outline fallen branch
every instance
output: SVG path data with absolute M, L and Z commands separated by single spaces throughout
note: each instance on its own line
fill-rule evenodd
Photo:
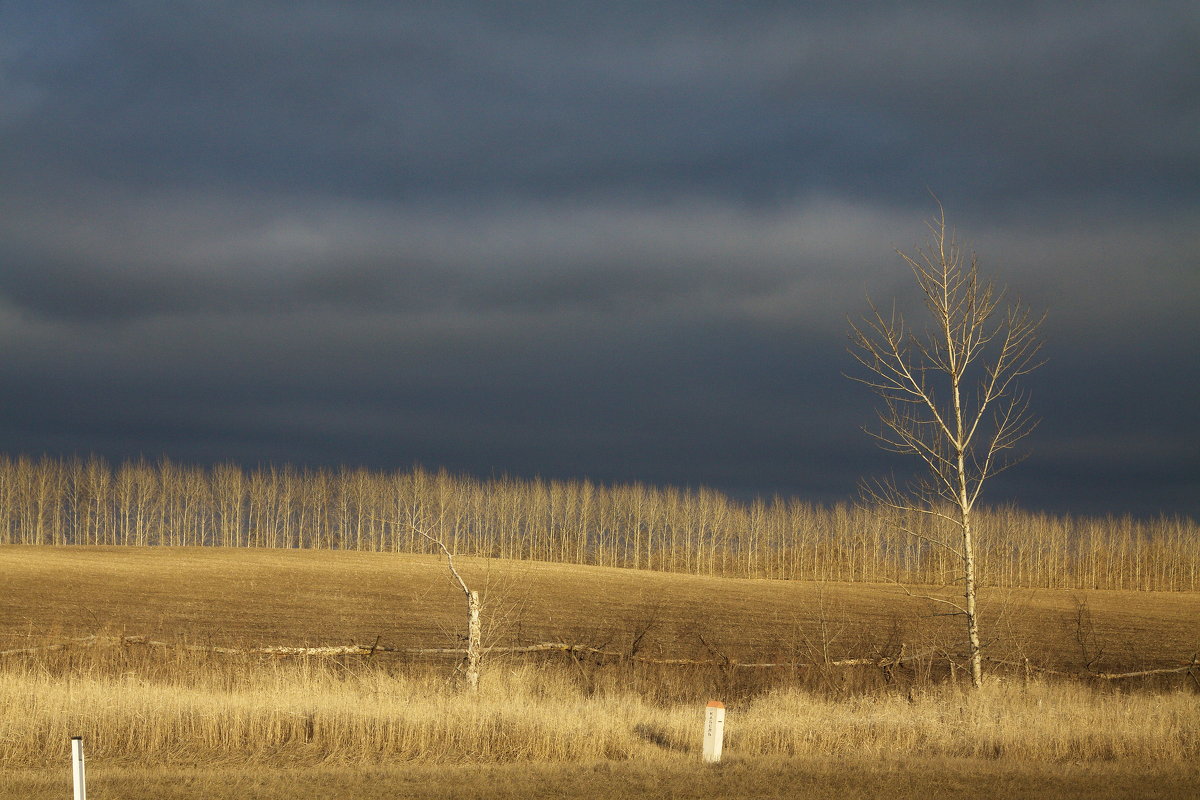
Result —
M 1188 665 L 1171 668 L 1163 668 L 1124 673 L 1093 673 L 1093 677 L 1105 679 L 1117 679 L 1139 677 L 1160 674 L 1170 674 L 1187 672 L 1200 667 L 1200 657 L 1194 655 L 1192 660 Z
M 80 644 L 88 645 L 94 643 L 97 637 L 92 636 L 69 640 L 61 643 L 0 651 L 0 656 L 27 654 L 64 649 L 68 647 Z
M 378 653 L 391 653 L 405 655 L 430 655 L 463 656 L 467 654 L 467 648 L 404 648 L 381 645 L 377 641 L 371 645 L 315 646 L 269 646 L 245 648 L 165 642 L 142 636 L 105 636 L 89 635 L 51 644 L 0 651 L 0 656 L 20 655 L 59 650 L 71 647 L 134 646 L 226 654 L 284 656 L 369 656 Z M 723 656 L 717 659 L 656 658 L 583 645 L 558 642 L 546 642 L 523 646 L 494 646 L 483 649 L 488 654 L 528 654 L 544 652 L 590 655 L 660 666 L 717 666 L 752 669 L 870 666 L 882 668 L 897 666 L 929 655 L 938 649 L 932 648 L 908 654 L 879 658 L 853 658 L 826 662 L 804 663 L 791 661 L 777 662 L 740 662 Z M 1098 679 L 1113 680 L 1163 674 L 1183 673 L 1200 669 L 1200 653 L 1186 665 L 1122 673 L 1082 673 Z M 1063 671 L 1026 663 L 987 657 L 989 663 L 1025 669 L 1043 674 L 1078 678 L 1081 673 Z
M 1077 677 L 1077 673 L 1067 672 L 1052 669 L 1035 665 L 1029 662 L 1018 662 L 988 657 L 982 659 L 988 663 L 1024 669 L 1030 671 L 1046 674 Z
M 1106 680 L 1113 680 L 1140 677 L 1163 674 L 1172 674 L 1183 673 L 1200 668 L 1200 656 L 1194 656 L 1191 662 L 1181 666 L 1161 668 L 1121 673 L 1095 672 L 1070 672 L 1038 666 L 1027 662 L 1022 663 L 993 658 L 985 658 L 990 663 L 1015 667 L 1024 669 L 1038 673 L 1068 677 L 1079 677 L 1083 676 Z
M 142 636 L 104 636 L 90 635 L 52 644 L 0 651 L 0 656 L 28 654 L 58 650 L 70 647 L 133 646 L 228 654 L 290 656 L 324 656 L 359 655 L 370 656 L 377 653 L 391 653 L 409 655 L 466 655 L 467 648 L 400 648 L 374 643 L 370 645 L 317 646 L 313 647 L 279 645 L 246 648 L 166 642 Z M 656 658 L 583 645 L 558 642 L 547 642 L 522 646 L 496 646 L 484 648 L 484 652 L 491 654 L 528 654 L 542 652 L 558 652 L 608 657 L 616 660 L 627 659 L 641 663 L 672 666 L 723 666 L 755 669 L 789 667 L 837 666 L 891 666 L 909 661 L 927 654 L 923 652 L 897 658 L 861 658 L 832 661 L 820 665 L 794 662 L 739 662 L 730 658 L 712 659 Z

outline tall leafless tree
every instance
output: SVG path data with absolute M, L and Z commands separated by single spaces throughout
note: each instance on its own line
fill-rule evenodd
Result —
M 929 223 L 930 241 L 912 255 L 899 252 L 915 279 L 924 307 L 924 325 L 911 328 L 895 305 L 887 313 L 870 302 L 870 313 L 850 325 L 851 352 L 867 375 L 850 377 L 872 389 L 883 402 L 877 410 L 879 427 L 867 430 L 884 450 L 916 457 L 921 462 L 920 477 L 903 486 L 890 479 L 863 483 L 863 493 L 868 502 L 885 511 L 902 532 L 953 552 L 962 568 L 954 578 L 963 584 L 962 602 L 934 598 L 965 617 L 972 684 L 978 688 L 982 678 L 982 659 L 976 597 L 976 531 L 972 516 L 987 480 L 1023 459 L 1017 448 L 1038 424 L 1029 411 L 1028 394 L 1018 386 L 1018 379 L 1041 365 L 1039 328 L 1046 315 L 1035 315 L 1019 300 L 1009 300 L 1005 292 L 981 277 L 974 253 L 967 258 L 947 228 L 944 211 L 939 205 L 939 215 Z

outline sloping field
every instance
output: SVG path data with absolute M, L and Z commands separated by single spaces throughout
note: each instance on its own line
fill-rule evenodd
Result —
M 71 735 L 82 735 L 88 746 L 91 796 L 144 800 L 179 797 L 644 798 L 914 798 L 964 796 L 1163 798 L 1194 796 L 1199 785 L 1196 692 L 1185 674 L 1149 691 L 1123 691 L 1060 678 L 990 681 L 977 693 L 928 675 L 946 657 L 938 651 L 885 678 L 879 666 L 823 669 L 824 660 L 956 647 L 961 620 L 895 586 L 742 580 L 464 557 L 457 566 L 485 595 L 486 643 L 499 646 L 561 640 L 656 658 L 767 660 L 818 665 L 805 670 L 653 667 L 552 656 L 550 664 L 497 655 L 487 658 L 478 694 L 462 692 L 445 661 L 408 665 L 385 659 L 278 658 L 172 649 L 101 647 L 14 653 L 0 659 L 0 800 L 40 800 L 71 791 L 66 756 Z M 0 649 L 28 648 L 91 634 L 145 635 L 168 642 L 233 646 L 374 643 L 395 647 L 456 647 L 464 625 L 465 601 L 449 582 L 445 561 L 435 557 L 322 551 L 9 547 L 0 548 Z M 1062 670 L 1120 670 L 1178 664 L 1200 649 L 1200 598 L 1196 594 L 1036 591 L 987 593 L 984 616 L 995 657 L 1022 658 Z M 717 767 L 701 767 L 698 734 L 703 702 L 714 695 L 729 700 L 725 760 Z
M 227 645 L 378 643 L 396 647 L 452 647 L 465 625 L 463 596 L 450 582 L 445 560 L 432 556 L 330 551 L 211 548 L 65 548 L 9 546 L 0 549 L 0 649 L 25 642 L 106 632 Z M 485 645 L 511 645 L 555 641 L 623 649 L 635 646 L 645 655 L 679 658 L 725 656 L 743 661 L 791 658 L 802 661 L 887 654 L 904 643 L 911 651 L 935 646 L 955 650 L 961 619 L 943 615 L 945 607 L 906 593 L 900 586 L 735 579 L 496 559 L 463 558 L 455 560 L 466 581 L 484 593 Z M 989 590 L 982 597 L 982 621 L 995 658 L 1030 658 L 1033 663 L 1055 668 L 1136 669 L 1185 663 L 1200 649 L 1200 594 L 1045 590 Z M 953 589 L 911 589 L 912 593 L 952 597 Z

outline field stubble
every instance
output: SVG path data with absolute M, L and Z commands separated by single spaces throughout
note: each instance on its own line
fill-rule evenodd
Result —
M 465 631 L 462 595 L 450 582 L 444 559 L 429 555 L 266 549 L 0 546 L 0 650 L 33 639 L 90 635 L 104 630 L 201 643 L 238 645 L 379 643 L 401 647 L 444 647 Z M 455 561 L 468 582 L 484 594 L 485 646 L 554 641 L 620 648 L 636 645 L 641 653 L 682 657 L 726 657 L 744 662 L 796 659 L 810 661 L 864 654 L 903 643 L 914 649 L 936 646 L 954 651 L 962 624 L 926 600 L 907 596 L 899 585 L 725 578 L 539 562 L 460 557 Z M 1063 669 L 1141 669 L 1185 663 L 1200 649 L 1200 593 L 986 588 L 981 591 L 981 616 L 992 641 L 988 654 Z M 953 598 L 959 589 L 912 588 L 914 592 Z

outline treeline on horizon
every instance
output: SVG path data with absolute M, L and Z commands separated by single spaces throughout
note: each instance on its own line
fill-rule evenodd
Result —
M 823 506 L 785 497 L 742 502 L 710 489 L 655 488 L 639 484 L 601 485 L 585 480 L 560 481 L 476 478 L 415 468 L 391 473 L 358 468 L 320 469 L 269 466 L 249 469 L 229 463 L 206 467 L 140 460 L 113 465 L 101 458 L 56 458 L 0 455 L 0 544 L 269 547 L 421 553 L 437 551 L 418 531 L 424 530 L 458 554 L 753 578 L 942 584 L 958 573 L 957 556 L 918 537 L 900 533 L 875 510 L 846 504 Z M 977 555 L 982 584 L 995 586 L 1195 591 L 1200 581 L 1200 529 L 1191 518 L 1079 517 L 1036 513 L 1007 507 L 979 510 Z M 920 515 L 904 521 L 932 539 L 948 535 Z

